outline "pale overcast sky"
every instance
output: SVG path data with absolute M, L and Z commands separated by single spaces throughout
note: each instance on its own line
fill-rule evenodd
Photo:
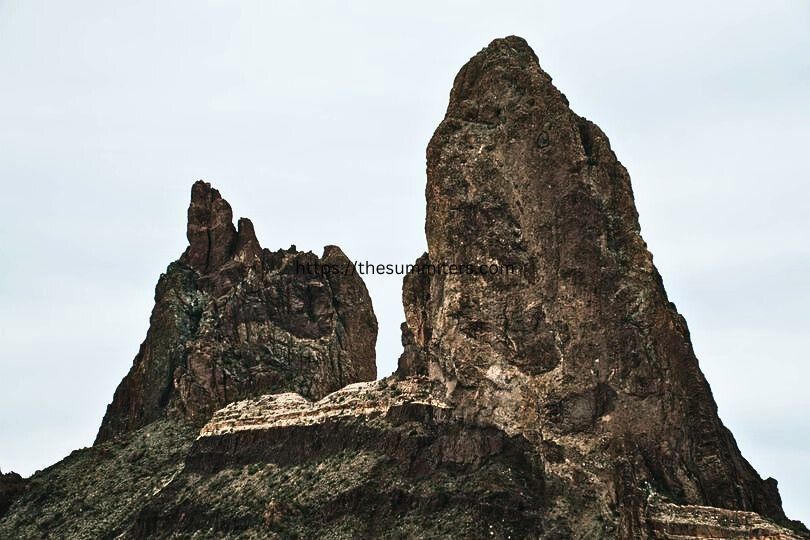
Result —
M 424 251 L 424 149 L 444 111 L 453 78 L 462 64 L 494 38 L 516 33 L 527 39 L 576 112 L 600 124 L 632 177 L 644 235 L 670 295 L 688 321 L 698 356 L 719 404 L 720 415 L 733 432 L 743 452 L 763 476 L 777 477 L 788 515 L 810 522 L 810 395 L 808 391 L 810 223 L 810 2 L 796 1 L 566 2 L 207 2 L 53 2 L 0 0 L 0 443 L 0 469 L 29 474 L 92 442 L 105 408 L 145 336 L 157 277 L 185 248 L 185 218 L 191 182 L 202 177 L 217 186 L 239 216 L 251 217 L 262 245 L 273 250 L 293 244 L 320 254 L 324 244 L 339 244 L 352 259 L 408 264 Z M 366 278 L 380 324 L 378 365 L 381 376 L 393 371 L 400 351 L 401 279 L 390 277 Z

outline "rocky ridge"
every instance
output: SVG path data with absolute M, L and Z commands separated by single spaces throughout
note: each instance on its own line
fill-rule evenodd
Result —
M 217 533 L 339 538 L 359 535 L 401 537 L 455 536 L 513 538 L 802 538 L 807 529 L 785 517 L 774 479 L 763 480 L 741 455 L 733 438 L 718 417 L 716 405 L 693 352 L 686 323 L 669 300 L 641 235 L 629 178 L 599 127 L 573 113 L 524 40 L 513 37 L 496 40 L 469 61 L 455 79 L 448 111 L 427 147 L 427 251 L 416 265 L 455 263 L 520 268 L 510 275 L 411 273 L 404 282 L 403 352 L 395 378 L 345 389 L 314 404 L 289 394 L 236 403 L 216 413 L 190 451 L 183 475 L 137 519 L 134 535 L 186 534 L 212 525 Z M 194 523 L 178 522 L 178 501 L 211 498 L 199 484 L 229 482 L 226 470 L 255 467 L 272 503 L 272 520 L 258 525 L 258 506 L 240 529 L 216 530 L 224 516 L 198 507 Z M 446 482 L 449 471 L 464 477 L 464 483 Z M 296 489 L 280 489 L 279 478 L 291 479 Z M 352 471 L 351 479 L 335 471 Z
M 375 350 L 377 323 L 365 285 L 357 275 L 322 275 L 306 271 L 306 266 L 351 264 L 338 246 L 326 246 L 322 258 L 292 248 L 273 252 L 261 248 L 250 221 L 242 217 L 234 228 L 231 207 L 210 184 L 200 181 L 192 187 L 187 230 L 189 245 L 179 260 L 171 264 L 157 285 L 149 330 L 130 371 L 118 387 L 99 430 L 97 443 L 142 426 L 166 415 L 187 418 L 203 424 L 215 410 L 235 400 L 273 392 L 294 391 L 309 398 L 317 399 L 350 383 L 376 378 Z
M 154 494 L 162 489 L 183 467 L 184 460 L 198 432 L 198 427 L 187 422 L 162 419 L 136 430 L 122 434 L 109 441 L 75 451 L 59 462 L 33 475 L 5 515 L 0 514 L 0 539 L 34 539 L 57 538 L 83 539 L 116 538 L 128 527 L 137 512 Z
M 542 465 L 528 441 L 519 436 L 511 436 L 494 427 L 466 422 L 455 415 L 427 379 L 414 378 L 402 381 L 390 380 L 353 385 L 314 403 L 293 395 L 268 396 L 235 404 L 217 412 L 188 453 L 183 471 L 141 511 L 126 537 L 171 538 L 206 531 L 211 537 L 300 538 L 422 538 L 533 537 L 544 510 Z M 221 505 L 223 490 L 231 500 Z M 233 504 L 239 507 L 238 515 L 233 514 Z
M 622 502 L 631 505 L 642 528 L 631 532 L 621 529 L 618 507 L 606 516 L 592 515 L 587 522 L 573 521 L 553 503 L 557 496 L 584 503 L 589 499 L 577 488 L 554 479 L 536 447 L 525 437 L 467 417 L 447 401 L 443 386 L 425 377 L 412 376 L 351 385 L 314 403 L 290 392 L 234 403 L 215 413 L 189 451 L 182 471 L 141 510 L 125 538 L 166 538 L 205 533 L 213 537 L 298 538 L 433 538 L 437 537 L 488 538 L 638 538 L 673 539 L 724 538 L 795 539 L 807 536 L 753 512 L 675 503 L 642 482 L 635 499 Z M 587 478 L 575 475 L 570 481 L 585 482 Z M 558 464 L 567 459 L 562 453 L 554 458 Z
M 122 380 L 104 417 L 94 447 L 75 451 L 62 461 L 24 480 L 12 473 L 0 476 L 0 538 L 114 538 L 129 529 L 137 512 L 183 469 L 185 458 L 199 430 L 215 410 L 235 400 L 276 392 L 293 392 L 316 400 L 346 385 L 376 378 L 375 351 L 377 324 L 366 287 L 358 275 L 324 275 L 307 271 L 305 266 L 344 265 L 351 263 L 337 246 L 326 246 L 322 258 L 292 248 L 274 252 L 261 248 L 250 221 L 242 217 L 234 228 L 231 207 L 209 183 L 199 181 L 192 186 L 187 231 L 189 245 L 179 260 L 171 263 L 158 282 L 149 330 L 128 374 Z
M 463 66 L 454 83 L 447 112 L 427 148 L 427 251 L 418 263 L 494 264 L 521 269 L 508 275 L 412 273 L 403 282 L 403 352 L 395 376 L 351 385 L 373 377 L 373 349 L 376 326 L 362 281 L 292 273 L 293 263 L 318 259 L 292 250 L 261 250 L 248 220 L 234 228 L 230 208 L 208 184 L 194 184 L 189 212 L 188 249 L 160 280 L 149 334 L 106 414 L 97 443 L 36 476 L 0 521 L 0 537 L 237 538 L 454 538 L 789 539 L 810 538 L 804 526 L 785 517 L 774 479 L 763 480 L 743 457 L 722 421 L 692 349 L 686 323 L 668 298 L 640 231 L 629 178 L 599 127 L 573 113 L 524 39 L 512 37 L 495 40 Z M 338 249 L 326 248 L 323 261 L 347 262 Z

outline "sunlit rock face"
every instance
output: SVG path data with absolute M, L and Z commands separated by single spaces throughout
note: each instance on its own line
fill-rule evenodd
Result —
M 97 443 L 144 425 L 165 415 L 196 419 L 204 423 L 213 411 L 234 400 L 272 392 L 293 391 L 315 400 L 350 383 L 376 378 L 375 351 L 377 324 L 367 289 L 357 274 L 307 272 L 306 265 L 349 265 L 349 261 L 337 246 L 326 246 L 322 257 L 292 249 L 273 252 L 260 247 L 251 222 L 243 217 L 234 228 L 231 207 L 210 184 L 201 181 L 193 184 L 187 225 L 188 248 L 158 281 L 149 330 L 131 369 L 117 389 L 98 434 Z

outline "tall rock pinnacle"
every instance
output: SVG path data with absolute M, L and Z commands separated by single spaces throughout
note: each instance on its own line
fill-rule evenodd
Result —
M 224 263 L 231 258 L 237 239 L 237 232 L 233 224 L 233 215 L 230 205 L 221 197 L 219 192 L 206 183 L 199 181 L 192 186 L 191 201 L 188 211 L 187 237 L 190 244 L 181 259 L 197 272 L 205 274 L 218 268 Z
M 499 265 L 501 269 L 520 268 L 519 273 L 409 275 L 403 293 L 406 314 L 399 376 L 425 374 L 444 385 L 448 397 L 465 415 L 522 434 L 543 450 L 551 493 L 558 492 L 560 509 L 581 519 L 600 508 L 616 508 L 626 538 L 641 533 L 640 506 L 649 493 L 664 493 L 677 503 L 754 511 L 776 520 L 785 520 L 774 479 L 763 480 L 741 455 L 732 436 L 718 417 L 716 405 L 692 348 L 686 323 L 668 298 L 640 232 L 629 176 L 612 151 L 606 136 L 596 125 L 572 112 L 564 95 L 556 89 L 526 42 L 516 36 L 495 40 L 464 66 L 455 80 L 446 114 L 427 148 L 427 237 L 429 250 L 421 262 Z
M 300 270 L 320 264 L 349 265 L 347 257 L 336 246 L 326 246 L 323 261 L 311 253 L 299 253 L 294 248 L 272 252 L 261 248 L 251 222 L 243 217 L 234 228 L 231 207 L 210 184 L 198 181 L 192 187 L 187 230 L 189 245 L 178 262 L 172 263 L 157 285 L 150 327 L 131 370 L 118 387 L 98 433 L 97 443 L 144 425 L 166 414 L 203 421 L 215 410 L 231 401 L 270 392 L 294 391 L 311 398 L 319 398 L 350 383 L 376 378 L 375 354 L 377 324 L 366 287 L 358 275 L 320 275 Z

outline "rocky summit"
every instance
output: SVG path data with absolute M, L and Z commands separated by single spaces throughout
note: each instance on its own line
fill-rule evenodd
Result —
M 427 151 L 427 251 L 422 262 L 462 261 L 522 269 L 519 273 L 481 276 L 471 274 L 412 276 L 404 282 L 406 352 L 400 363 L 399 375 L 425 374 L 443 385 L 448 399 L 464 418 L 519 434 L 537 448 L 545 470 L 546 529 L 554 529 L 551 516 L 565 516 L 564 534 L 640 536 L 649 530 L 648 508 L 654 500 L 754 512 L 778 522 L 786 522 L 774 479 L 763 480 L 741 455 L 732 436 L 719 419 L 716 404 L 693 351 L 687 325 L 667 296 L 651 255 L 641 237 L 629 176 L 611 149 L 607 137 L 594 123 L 576 115 L 523 39 L 512 37 L 495 41 L 467 63 L 455 79 L 446 115 L 434 134 Z
M 273 252 L 261 248 L 250 220 L 242 218 L 234 228 L 231 207 L 209 183 L 199 181 L 192 186 L 187 228 L 188 248 L 158 281 L 149 330 L 130 371 L 118 387 L 98 432 L 99 443 L 168 415 L 204 421 L 217 409 L 234 400 L 275 392 L 294 391 L 315 400 L 352 382 L 372 380 L 376 377 L 375 351 L 377 324 L 366 287 L 357 275 L 337 273 L 326 275 L 306 271 L 307 266 L 336 265 L 343 267 L 351 263 L 337 246 L 326 246 L 322 258 L 292 249 Z
M 512 37 L 495 40 L 466 64 L 455 79 L 447 112 L 427 147 L 427 251 L 404 281 L 403 351 L 395 375 L 373 382 L 376 323 L 365 288 L 358 277 L 302 275 L 291 270 L 294 263 L 345 263 L 341 250 L 328 246 L 322 259 L 292 250 L 262 251 L 247 219 L 233 226 L 230 206 L 207 184 L 195 183 L 189 210 L 188 249 L 159 281 L 150 329 L 132 368 L 116 392 L 94 446 L 77 452 L 18 486 L 0 525 L 0 537 L 155 538 L 278 538 L 791 539 L 810 538 L 806 527 L 784 515 L 775 479 L 763 480 L 746 460 L 718 416 L 716 404 L 693 351 L 686 322 L 669 300 L 640 231 L 629 177 L 599 127 L 574 113 L 524 39 Z M 500 271 L 435 272 L 450 265 Z
M 334 265 L 347 266 L 351 262 L 337 246 L 326 246 L 322 257 L 293 248 L 272 252 L 259 246 L 251 221 L 242 217 L 234 227 L 231 207 L 210 184 L 200 181 L 192 186 L 187 229 L 188 247 L 158 280 L 149 329 L 131 368 L 118 387 L 102 421 L 94 447 L 77 451 L 61 462 L 25 480 L 12 473 L 0 477 L 0 538 L 113 538 L 128 527 L 136 511 L 181 470 L 188 448 L 213 412 L 233 401 L 278 392 L 293 392 L 310 399 L 318 399 L 349 384 L 376 379 L 375 349 L 378 325 L 366 287 L 358 275 L 350 273 L 316 273 L 306 269 Z M 2 516 L 13 500 L 15 505 Z

